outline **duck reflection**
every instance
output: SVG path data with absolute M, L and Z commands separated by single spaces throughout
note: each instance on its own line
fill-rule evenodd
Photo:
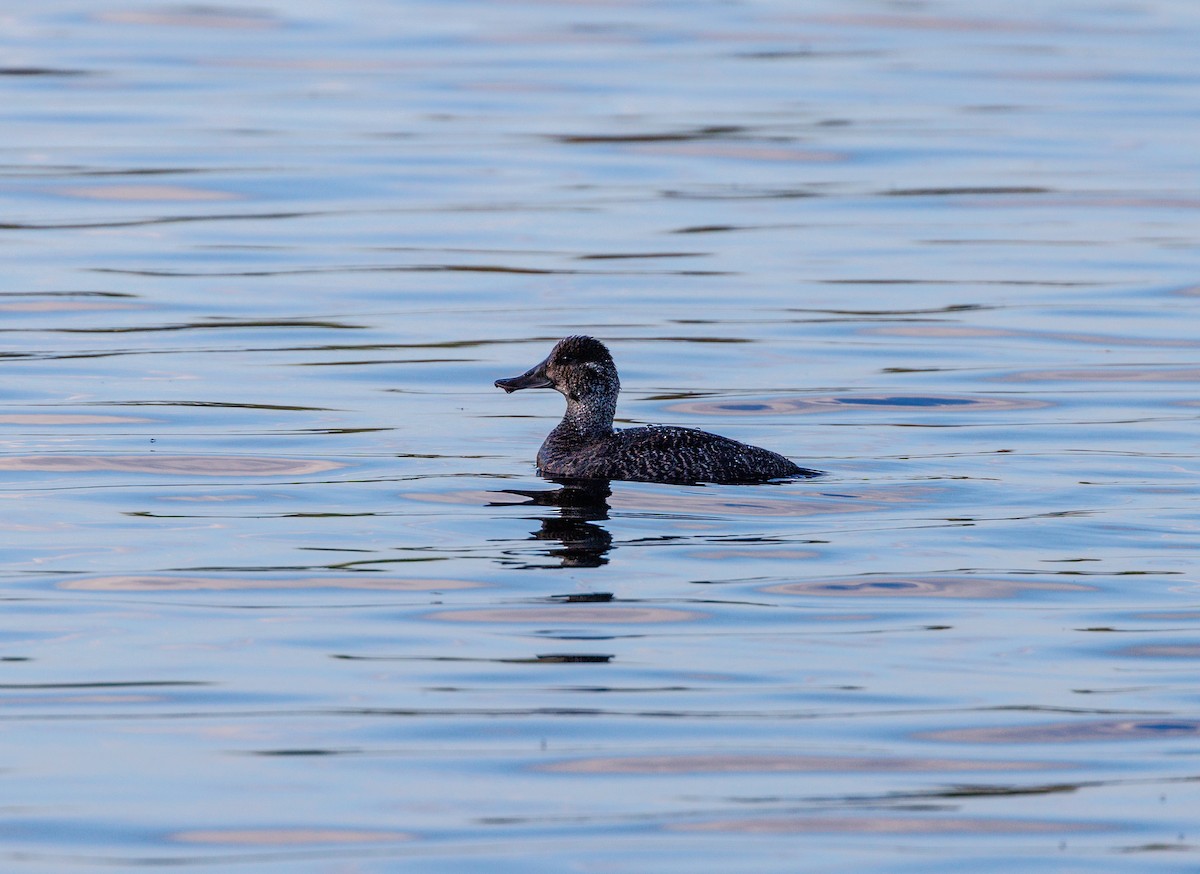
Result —
M 545 550 L 542 554 L 559 559 L 561 567 L 600 567 L 608 562 L 606 555 L 612 546 L 612 536 L 608 530 L 595 522 L 607 520 L 610 507 L 607 500 L 611 494 L 610 480 L 604 479 L 583 479 L 553 478 L 559 488 L 528 490 L 500 490 L 502 494 L 515 495 L 527 498 L 526 502 L 515 505 L 510 502 L 494 502 L 489 506 L 549 507 L 553 512 L 533 517 L 540 521 L 542 527 L 532 533 L 531 540 L 560 543 L 560 548 Z M 514 562 L 522 567 L 541 566 Z

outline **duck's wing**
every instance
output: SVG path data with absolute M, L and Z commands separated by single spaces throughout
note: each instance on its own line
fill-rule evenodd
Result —
M 686 483 L 707 482 L 719 483 L 758 482 L 770 479 L 812 474 L 777 453 L 697 429 L 656 425 L 616 431 L 609 441 L 607 455 L 614 471 L 610 478 L 631 480 Z

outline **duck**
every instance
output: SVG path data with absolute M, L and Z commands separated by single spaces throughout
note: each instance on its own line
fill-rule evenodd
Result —
M 567 407 L 561 422 L 548 434 L 535 457 L 539 475 L 549 478 L 592 479 L 683 484 L 745 484 L 817 476 L 822 472 L 800 466 L 776 452 L 697 429 L 666 425 L 651 425 L 615 430 L 614 421 L 620 385 L 617 369 L 607 346 L 591 336 L 575 335 L 558 341 L 545 359 L 517 377 L 499 379 L 493 384 L 507 393 L 528 389 L 553 389 L 565 396 Z

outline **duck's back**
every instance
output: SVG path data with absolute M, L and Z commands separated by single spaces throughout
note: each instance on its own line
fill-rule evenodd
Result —
M 672 483 L 747 483 L 787 477 L 816 475 L 817 471 L 802 468 L 777 453 L 697 429 L 655 425 L 614 431 L 610 436 L 579 446 L 554 445 L 549 438 L 539 454 L 539 467 L 544 475 Z

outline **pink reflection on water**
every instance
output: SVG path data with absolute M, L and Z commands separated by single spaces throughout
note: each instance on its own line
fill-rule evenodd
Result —
M 0 458 L 0 470 L 74 473 L 89 472 L 113 472 L 189 474 L 211 476 L 265 476 L 302 475 L 329 471 L 343 467 L 341 463 L 308 459 L 224 456 L 148 455 L 32 455 Z

